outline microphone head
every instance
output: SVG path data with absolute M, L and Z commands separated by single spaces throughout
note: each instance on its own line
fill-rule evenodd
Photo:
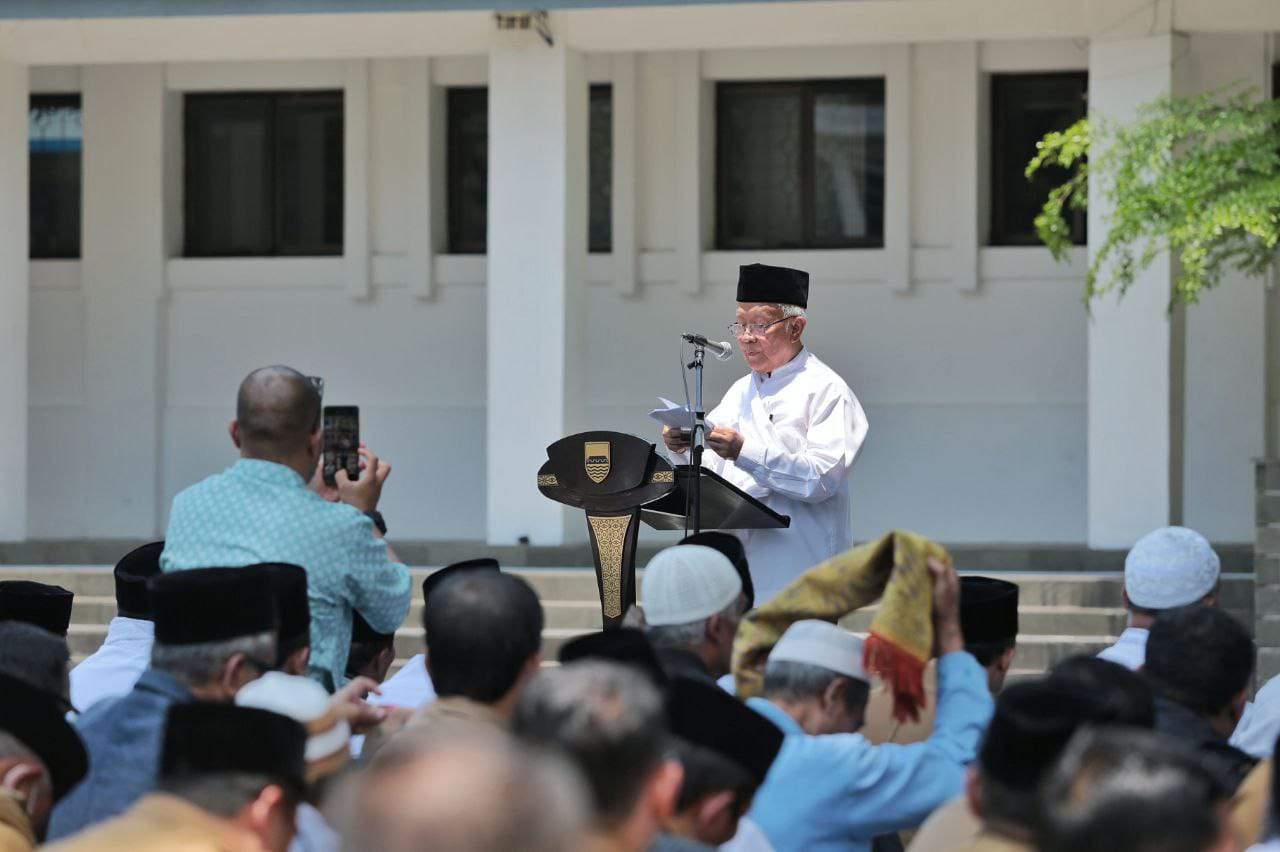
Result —
M 719 346 L 723 348 L 716 353 L 715 357 L 719 360 L 727 360 L 732 356 L 733 348 L 731 341 L 720 341 Z

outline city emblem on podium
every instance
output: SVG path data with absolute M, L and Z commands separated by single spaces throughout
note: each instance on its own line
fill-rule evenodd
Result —
M 610 442 L 584 442 L 585 469 L 592 482 L 600 484 L 608 477 L 611 467 L 611 457 Z

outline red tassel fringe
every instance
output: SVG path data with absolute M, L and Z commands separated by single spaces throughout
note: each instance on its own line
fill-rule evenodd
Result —
M 923 678 L 926 661 L 922 661 L 884 637 L 872 632 L 864 644 L 864 655 L 863 664 L 868 672 L 881 678 L 893 694 L 893 716 L 898 722 L 917 721 L 925 701 Z

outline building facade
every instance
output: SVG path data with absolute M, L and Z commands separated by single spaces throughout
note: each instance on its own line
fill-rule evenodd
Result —
M 1263 282 L 1235 275 L 1193 309 L 1166 314 L 1171 261 L 1162 255 L 1122 302 L 1082 303 L 1089 244 L 1105 232 L 1101 202 L 1076 226 L 1079 248 L 1061 265 L 1030 237 L 1037 189 L 1020 177 L 1035 139 L 1090 109 L 1121 120 L 1161 93 L 1195 93 L 1243 81 L 1270 97 L 1280 5 L 1234 0 L 859 0 L 809 3 L 560 4 L 511 30 L 478 3 L 201 0 L 175 16 L 153 2 L 8 3 L 0 27 L 0 496 L 0 540 L 149 537 L 162 533 L 173 494 L 235 459 L 227 433 L 238 381 L 253 367 L 282 362 L 326 379 L 326 403 L 360 405 L 362 437 L 395 465 L 385 498 L 396 537 L 557 544 L 585 538 L 580 516 L 540 497 L 533 478 L 551 440 L 590 427 L 657 436 L 646 414 L 658 395 L 681 398 L 680 331 L 727 337 L 738 264 L 758 261 L 805 268 L 813 275 L 808 344 L 855 388 L 872 426 L 853 476 L 857 537 L 903 526 L 949 542 L 1061 543 L 1119 549 L 1158 524 L 1182 522 L 1223 543 L 1254 540 L 1254 462 L 1272 443 L 1276 301 Z M 707 366 L 707 396 L 716 399 L 745 368 L 737 361 Z

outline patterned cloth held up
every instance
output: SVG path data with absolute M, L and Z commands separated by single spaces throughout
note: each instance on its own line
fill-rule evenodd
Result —
M 857 609 L 880 600 L 880 607 L 871 625 L 869 638 L 864 644 L 864 664 L 868 671 L 881 677 L 894 696 L 894 717 L 900 720 L 916 719 L 924 703 L 923 670 L 933 651 L 932 579 L 926 562 L 931 556 L 950 564 L 950 556 L 942 546 L 912 532 L 894 531 L 872 542 L 852 548 L 808 570 L 770 601 L 745 616 L 735 640 L 733 667 L 738 693 L 743 699 L 760 693 L 764 667 L 769 652 L 791 623 L 811 617 L 834 622 Z

